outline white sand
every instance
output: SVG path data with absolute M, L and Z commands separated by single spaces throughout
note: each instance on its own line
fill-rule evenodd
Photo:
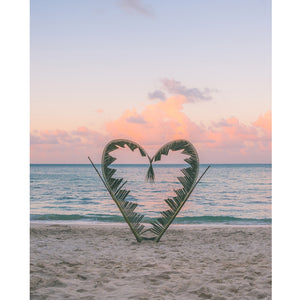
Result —
M 31 299 L 215 299 L 271 299 L 271 227 L 209 227 L 199 226 L 183 227 L 172 225 L 158 244 L 149 240 L 138 244 L 127 226 L 99 225 L 45 225 L 31 224 Z

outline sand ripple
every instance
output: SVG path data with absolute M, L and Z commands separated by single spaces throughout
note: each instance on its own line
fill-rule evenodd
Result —
M 160 243 L 155 243 L 148 241 L 137 243 L 127 227 L 122 226 L 92 225 L 41 225 L 33 224 L 31 228 L 31 299 L 191 299 L 271 299 L 271 227 L 193 227 L 186 229 L 179 226 L 172 226 L 166 233 Z

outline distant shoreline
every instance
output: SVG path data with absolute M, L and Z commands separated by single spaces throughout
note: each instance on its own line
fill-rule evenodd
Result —
M 56 225 L 77 226 L 103 226 L 120 227 L 122 228 L 127 227 L 129 228 L 126 222 L 112 222 L 90 221 L 74 221 L 54 220 L 30 220 L 30 226 Z M 272 224 L 231 224 L 203 223 L 195 224 L 197 223 L 183 224 L 172 223 L 170 228 L 180 228 L 184 229 L 197 228 L 203 228 L 207 227 L 212 228 L 258 228 L 262 227 L 263 228 L 267 228 L 272 227 Z M 151 224 L 146 224 L 149 225 Z

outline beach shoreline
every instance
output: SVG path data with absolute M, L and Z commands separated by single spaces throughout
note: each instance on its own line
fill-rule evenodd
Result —
M 167 231 L 159 243 L 148 241 L 137 242 L 126 224 L 119 223 L 75 224 L 40 223 L 30 222 L 30 289 L 31 299 L 143 299 L 271 299 L 271 287 L 272 283 L 271 266 L 271 233 L 272 229 L 271 225 L 256 225 L 252 226 L 236 225 L 173 224 Z
M 98 226 L 121 227 L 128 227 L 128 225 L 125 221 L 121 222 L 112 222 L 90 221 L 74 221 L 68 220 L 70 221 L 62 220 L 30 220 L 30 226 L 49 225 L 83 226 Z M 252 227 L 257 228 L 264 227 L 262 228 L 268 227 L 272 228 L 272 224 L 245 224 L 223 223 L 212 223 L 214 222 L 208 223 L 175 223 L 173 222 L 171 226 L 177 228 L 194 228 L 213 227 L 220 228 L 227 227 L 225 228 L 232 227 Z M 151 223 L 145 223 L 145 226 L 151 227 Z

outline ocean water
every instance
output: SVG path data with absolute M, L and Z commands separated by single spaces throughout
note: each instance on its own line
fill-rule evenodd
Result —
M 218 164 L 211 166 L 195 189 L 174 221 L 178 224 L 220 224 L 243 225 L 271 225 L 272 185 L 271 180 L 272 168 L 271 164 Z M 120 212 L 100 180 L 92 165 L 39 165 L 31 164 L 30 169 L 30 219 L 34 222 L 52 222 L 56 223 L 67 222 L 124 222 Z M 179 171 L 187 165 L 153 165 L 156 178 L 155 183 L 145 183 L 145 176 L 149 165 L 114 165 L 118 170 L 114 177 L 121 177 L 128 180 L 125 187 L 131 191 L 126 199 L 138 203 L 136 210 L 145 216 L 142 223 L 147 223 L 160 216 L 160 212 L 168 208 L 163 199 L 174 195 L 173 189 L 182 187 L 176 178 L 183 174 Z M 200 175 L 208 165 L 200 165 Z M 96 165 L 99 171 L 101 165 Z

